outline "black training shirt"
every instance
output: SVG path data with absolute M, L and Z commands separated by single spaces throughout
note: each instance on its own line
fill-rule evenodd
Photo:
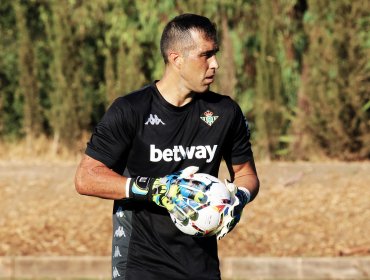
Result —
M 131 177 L 139 176 L 162 177 L 192 165 L 200 167 L 199 172 L 210 174 L 217 177 L 222 158 L 229 164 L 239 164 L 247 162 L 253 157 L 249 137 L 248 126 L 238 105 L 229 97 L 210 92 L 196 94 L 191 102 L 182 107 L 173 106 L 162 97 L 153 83 L 139 90 L 115 100 L 95 129 L 87 146 L 86 154 L 103 163 L 120 174 Z M 114 201 L 113 221 L 112 274 L 114 279 L 220 279 L 219 264 L 217 253 L 217 243 L 215 237 L 202 238 L 186 235 L 179 231 L 172 222 L 166 210 L 150 202 L 136 202 L 128 199 Z

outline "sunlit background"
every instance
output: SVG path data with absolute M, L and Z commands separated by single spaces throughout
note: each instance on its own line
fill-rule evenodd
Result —
M 220 257 L 240 256 L 311 257 L 370 256 L 370 161 L 370 1 L 356 0 L 321 1 L 303 0 L 246 1 L 242 0 L 197 1 L 69 0 L 32 0 L 24 1 L 0 0 L 0 256 L 109 256 L 111 248 L 111 201 L 79 196 L 74 189 L 73 178 L 77 163 L 93 128 L 113 100 L 160 78 L 164 67 L 159 48 L 159 40 L 165 24 L 178 13 L 191 12 L 207 16 L 218 25 L 220 50 L 217 58 L 220 66 L 212 90 L 231 96 L 239 103 L 250 124 L 253 148 L 261 181 L 261 194 L 246 210 L 239 226 L 226 238 L 220 242 Z M 228 177 L 223 167 L 219 177 Z

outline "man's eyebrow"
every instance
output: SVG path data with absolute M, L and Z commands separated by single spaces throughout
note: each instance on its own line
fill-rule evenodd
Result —
M 215 54 L 219 51 L 219 50 L 218 46 L 217 48 L 207 51 L 201 53 L 200 55 L 204 55 L 211 56 Z

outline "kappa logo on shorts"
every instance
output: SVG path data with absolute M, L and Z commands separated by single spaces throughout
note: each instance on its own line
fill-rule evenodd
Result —
M 145 125 L 150 125 L 148 124 L 153 125 L 165 125 L 165 123 L 155 114 L 150 114 L 149 117 L 145 123 Z
M 200 117 L 204 122 L 210 126 L 212 126 L 214 122 L 218 119 L 219 116 L 213 116 L 214 113 L 208 110 L 202 114 L 204 115 Z
M 124 217 L 125 215 L 123 210 L 122 207 L 119 207 L 116 212 L 116 216 L 120 218 Z
M 122 255 L 121 254 L 118 246 L 115 246 L 115 248 L 113 258 L 122 257 Z
M 114 237 L 119 238 L 123 237 L 122 236 L 126 237 L 125 230 L 124 232 L 123 226 L 119 226 L 116 230 L 114 236 Z
M 112 269 L 112 276 L 113 278 L 117 278 L 117 277 L 121 276 L 116 266 L 115 265 Z

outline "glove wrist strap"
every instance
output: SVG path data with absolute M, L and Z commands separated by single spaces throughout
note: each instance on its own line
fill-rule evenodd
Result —
M 244 195 L 243 196 L 244 204 L 246 204 L 250 202 L 251 198 L 251 194 L 249 190 L 247 188 L 243 187 L 238 187 L 239 190 L 242 191 Z
M 245 188 L 245 189 L 247 196 L 247 202 L 248 204 L 251 200 L 251 194 L 249 190 Z
M 139 177 L 137 177 L 128 179 L 126 185 L 126 197 L 128 198 L 132 198 L 136 200 L 140 200 L 149 201 L 152 199 L 152 189 L 153 183 L 155 179 L 154 178 L 137 176 Z

